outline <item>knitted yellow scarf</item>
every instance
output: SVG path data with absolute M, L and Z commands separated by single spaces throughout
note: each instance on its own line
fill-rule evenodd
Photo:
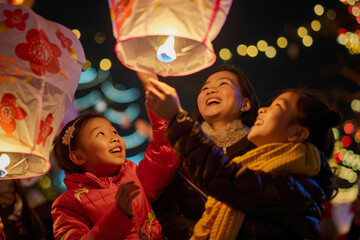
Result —
M 310 143 L 272 143 L 254 149 L 241 156 L 234 158 L 232 161 L 240 164 L 254 171 L 259 170 L 268 173 L 275 173 L 298 174 L 308 176 L 316 176 L 320 170 L 320 156 L 316 147 Z M 205 205 L 205 210 L 201 219 L 196 224 L 194 228 L 194 235 L 190 238 L 194 240 L 207 239 L 213 240 L 222 239 L 235 239 L 242 225 L 245 215 L 242 211 L 235 210 L 224 203 L 209 196 Z

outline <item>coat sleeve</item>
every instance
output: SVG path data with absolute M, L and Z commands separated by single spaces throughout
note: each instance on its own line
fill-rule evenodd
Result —
M 56 199 L 52 206 L 51 212 L 54 222 L 53 226 L 54 236 L 56 240 L 81 240 L 90 239 L 94 240 L 117 239 L 125 239 L 129 232 L 133 226 L 133 221 L 126 216 L 114 203 L 93 226 L 90 222 L 80 203 L 76 200 L 68 196 L 61 196 L 57 199 Z
M 288 203 L 284 207 L 288 206 L 291 201 L 291 206 L 298 205 L 305 209 L 313 202 L 312 197 L 307 190 L 310 189 L 315 192 L 320 196 L 324 196 L 317 183 L 311 179 L 299 178 L 288 176 L 275 176 L 270 174 L 256 173 L 238 164 L 231 162 L 223 153 L 203 132 L 200 126 L 191 116 L 188 115 L 180 120 L 176 119 L 172 120 L 166 132 L 166 136 L 173 147 L 179 159 L 181 159 L 181 164 L 187 174 L 193 183 L 206 190 L 209 194 L 217 199 L 226 203 L 236 209 L 246 212 L 256 209 L 260 209 L 269 210 L 271 206 L 282 206 L 281 203 Z M 307 204 L 301 205 L 301 201 Z M 309 201 L 303 201 L 304 199 Z
M 164 135 L 167 125 L 166 121 L 158 117 L 148 109 L 148 114 L 152 127 L 153 136 L 153 140 L 148 146 L 145 152 L 144 159 L 140 161 L 139 165 L 137 169 L 137 173 L 146 193 L 151 203 L 160 195 L 163 190 L 170 182 L 174 176 L 179 163 L 175 153 L 167 140 Z

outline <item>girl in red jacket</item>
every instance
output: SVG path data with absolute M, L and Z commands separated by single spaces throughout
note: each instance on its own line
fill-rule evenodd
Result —
M 54 153 L 56 162 L 59 168 L 64 170 L 66 176 L 64 180 L 67 190 L 54 201 L 51 212 L 54 222 L 53 228 L 55 239 L 140 239 L 162 239 L 161 228 L 150 205 L 157 197 L 172 178 L 178 165 L 178 161 L 175 155 L 163 134 L 166 128 L 166 123 L 150 112 L 148 112 L 153 131 L 153 140 L 146 150 L 144 158 L 138 165 L 126 159 L 125 153 L 126 147 L 124 139 L 118 135 L 117 131 L 107 119 L 98 115 L 84 115 L 68 123 L 54 141 Z

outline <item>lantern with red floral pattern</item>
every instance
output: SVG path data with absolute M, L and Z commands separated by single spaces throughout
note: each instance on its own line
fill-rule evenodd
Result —
M 25 7 L 0 3 L 0 167 L 0 179 L 29 177 L 43 174 L 49 171 L 50 167 L 49 157 L 51 149 L 52 141 L 59 127 L 72 100 L 81 75 L 81 66 L 85 61 L 83 49 L 75 34 L 67 28 L 56 23 L 48 21 L 35 13 L 30 9 Z M 2 159 L 6 159 L 5 165 L 1 163 Z
M 108 0 L 114 35 L 116 39 L 116 46 L 115 48 L 118 59 L 127 67 L 134 70 L 142 72 L 149 72 L 164 76 L 178 76 L 191 74 L 210 66 L 215 62 L 216 56 L 213 49 L 212 42 L 221 30 L 231 6 L 233 0 L 200 0 L 196 1 L 182 0 Z

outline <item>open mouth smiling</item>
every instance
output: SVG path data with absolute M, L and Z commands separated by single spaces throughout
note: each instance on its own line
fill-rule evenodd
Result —
M 118 153 L 122 151 L 121 147 L 116 147 L 114 148 L 109 152 L 114 153 Z
M 211 98 L 206 101 L 206 105 L 209 105 L 218 104 L 222 102 L 222 100 L 218 98 Z

